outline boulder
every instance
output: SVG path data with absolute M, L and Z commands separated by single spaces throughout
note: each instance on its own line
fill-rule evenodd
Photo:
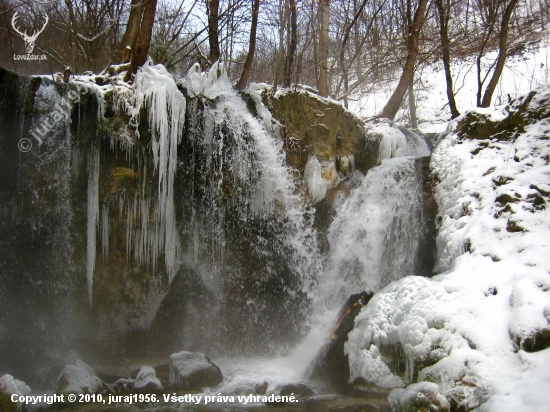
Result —
M 341 392 L 348 392 L 350 388 L 348 382 L 350 374 L 348 358 L 344 351 L 344 345 L 347 340 L 348 334 L 353 328 L 355 318 L 359 313 L 362 307 L 368 303 L 373 295 L 365 292 L 351 296 L 340 311 L 336 325 L 330 337 L 330 341 L 321 350 L 319 354 L 309 367 L 306 375 L 310 378 L 328 382 L 332 387 Z
M 445 397 L 441 393 L 438 385 L 431 382 L 420 382 L 412 384 L 405 388 L 397 388 L 392 390 L 388 398 L 393 410 L 397 412 L 439 412 L 450 411 L 450 404 Z
M 7 374 L 0 377 L 0 411 L 5 412 L 17 412 L 18 408 L 18 403 L 11 402 L 11 395 L 15 394 L 20 395 L 29 395 L 31 392 L 31 388 L 24 382 L 15 379 L 12 375 Z
M 299 384 L 291 384 L 285 385 L 282 389 L 280 393 L 281 396 L 288 396 L 293 395 L 297 397 L 302 397 L 311 396 L 315 393 L 306 385 L 301 383 Z
M 142 366 L 142 367 L 137 374 L 134 384 L 134 388 L 136 391 L 148 393 L 159 392 L 163 390 L 163 386 L 159 379 L 157 378 L 155 369 L 150 366 Z
M 103 383 L 96 374 L 90 367 L 80 360 L 77 360 L 74 365 L 66 365 L 58 377 L 56 383 L 56 394 L 94 394 L 100 392 L 103 387 Z
M 212 360 L 201 353 L 181 351 L 170 356 L 169 367 L 169 381 L 172 386 L 187 390 L 200 390 L 207 387 L 214 387 L 222 383 L 223 377 L 221 370 Z
M 376 164 L 379 140 L 366 138 L 364 131 L 364 122 L 347 110 L 339 103 L 333 100 L 324 98 L 304 89 L 298 90 L 281 89 L 273 96 L 269 90 L 264 91 L 261 96 L 264 104 L 270 111 L 272 115 L 282 126 L 282 135 L 287 163 L 303 174 L 309 154 L 315 154 L 323 166 L 323 178 L 327 181 L 334 181 L 335 174 L 339 172 L 345 176 L 349 176 L 354 168 L 360 169 L 363 173 Z

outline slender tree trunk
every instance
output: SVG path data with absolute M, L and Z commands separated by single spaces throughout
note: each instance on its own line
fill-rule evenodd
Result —
M 411 76 L 411 78 L 408 89 L 409 105 L 410 119 L 412 128 L 414 129 L 418 128 L 418 124 L 416 110 L 416 104 L 414 94 L 414 80 Z
M 120 64 L 129 62 L 140 31 L 140 25 L 142 18 L 144 8 L 144 4 L 143 0 L 132 0 L 131 5 L 130 12 L 126 29 L 121 41 L 112 59 L 114 64 Z
M 485 91 L 481 105 L 481 107 L 489 107 L 491 103 L 492 97 L 497 85 L 503 70 L 507 53 L 507 42 L 509 22 L 512 13 L 519 0 L 511 0 L 506 9 L 502 18 L 499 45 L 499 53 L 493 75 Z
M 424 17 L 428 0 L 420 0 L 415 14 L 408 41 L 408 53 L 406 62 L 399 82 L 394 92 L 381 113 L 380 117 L 393 120 L 402 103 L 404 97 L 406 93 L 410 82 L 413 77 L 416 60 L 419 48 L 419 41 L 420 31 L 424 21 Z
M 220 56 L 219 35 L 219 29 L 218 25 L 219 17 L 219 0 L 207 0 L 208 18 L 208 34 L 210 50 L 209 55 L 210 64 L 212 64 L 219 60 Z
M 437 7 L 440 26 L 440 34 L 442 46 L 442 58 L 444 66 L 446 81 L 446 90 L 452 119 L 457 118 L 460 114 L 457 108 L 454 95 L 452 75 L 450 65 L 450 42 L 448 36 L 448 24 L 450 16 L 450 6 L 448 0 L 446 5 L 444 5 L 443 0 L 436 0 Z
M 260 3 L 260 0 L 253 0 L 252 7 L 252 17 L 250 37 L 249 48 L 247 57 L 242 71 L 241 76 L 235 88 L 238 90 L 244 89 L 248 81 L 249 76 L 252 68 L 254 57 L 256 41 L 256 36 L 258 19 Z
M 320 0 L 321 14 L 321 25 L 319 47 L 319 63 L 320 67 L 319 78 L 319 84 L 318 91 L 321 96 L 329 96 L 328 69 L 328 55 L 330 8 L 330 0 Z
M 290 87 L 292 78 L 292 66 L 294 61 L 297 45 L 297 17 L 296 0 L 289 0 L 290 14 L 290 25 L 289 44 L 286 57 L 285 64 L 283 87 Z
M 349 89 L 348 68 L 345 62 L 345 51 L 350 34 L 352 29 L 356 24 L 366 4 L 367 0 L 363 0 L 362 4 L 357 11 L 355 10 L 356 4 L 354 4 L 354 18 L 346 29 L 344 33 L 340 54 L 340 65 L 342 69 L 343 74 L 344 90 L 344 102 L 345 108 L 348 108 L 348 101 L 347 96 Z M 358 47 L 357 36 L 356 37 L 356 47 Z M 358 74 L 358 78 L 361 76 Z
M 280 6 L 284 7 L 280 14 L 281 24 L 279 32 L 279 49 L 276 64 L 275 73 L 272 91 L 273 95 L 275 93 L 278 87 L 279 79 L 281 73 L 284 56 L 284 30 L 288 19 L 289 9 L 288 0 L 280 1 Z
M 127 82 L 147 60 L 151 40 L 156 10 L 157 0 L 147 0 L 147 2 L 144 9 L 142 22 L 135 48 L 132 51 L 132 56 L 130 66 L 124 79 Z

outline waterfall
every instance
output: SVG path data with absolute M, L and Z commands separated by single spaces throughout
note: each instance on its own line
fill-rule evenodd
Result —
M 324 275 L 321 294 L 340 303 L 344 302 L 351 294 L 363 291 L 376 292 L 389 283 L 404 276 L 416 274 L 416 257 L 423 234 L 423 212 L 422 181 L 416 169 L 415 159 L 411 157 L 400 157 L 382 161 L 381 165 L 370 170 L 361 183 L 346 200 L 337 206 L 337 213 L 329 230 L 330 253 Z
M 93 277 L 95 265 L 96 251 L 96 235 L 99 217 L 99 151 L 96 145 L 93 143 L 88 156 L 88 178 L 87 201 L 87 266 L 86 273 L 89 302 L 92 306 Z

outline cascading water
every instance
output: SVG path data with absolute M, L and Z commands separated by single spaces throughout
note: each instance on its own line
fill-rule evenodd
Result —
M 23 294 L 32 295 L 42 281 L 51 289 L 46 301 L 64 288 L 68 289 L 67 308 L 77 307 L 80 315 L 71 322 L 82 322 L 82 328 L 70 326 L 62 335 L 93 342 L 86 347 L 113 341 L 112 348 L 130 354 L 133 347 L 143 345 L 141 354 L 152 348 L 163 354 L 168 350 L 201 350 L 217 357 L 226 377 L 222 391 L 230 392 L 244 386 L 269 380 L 271 392 L 279 384 L 301 379 L 309 362 L 328 335 L 339 306 L 353 293 L 376 290 L 403 276 L 419 273 L 416 257 L 423 235 L 422 182 L 415 157 L 430 154 L 418 136 L 387 128 L 380 147 L 381 164 L 371 170 L 347 196 L 335 201 L 335 216 L 328 232 L 329 252 L 321 257 L 314 222 L 314 209 L 309 205 L 324 199 L 328 184 L 321 179 L 321 165 L 313 154 L 307 163 L 303 181 L 296 182 L 285 162 L 282 141 L 272 128 L 270 115 L 262 105 L 259 119 L 252 116 L 241 97 L 232 88 L 220 64 L 204 75 L 194 66 L 179 85 L 162 67 L 146 65 L 137 76 L 134 88 L 115 86 L 113 111 L 119 110 L 125 123 L 120 128 L 120 119 L 111 114 L 98 121 L 95 115 L 79 117 L 83 108 L 72 108 L 71 119 L 57 126 L 44 152 L 30 153 L 19 172 L 42 174 L 55 186 L 40 188 L 42 179 L 14 178 L 25 188 L 25 199 L 20 198 L 14 185 L 2 199 L 2 244 L 4 250 L 18 250 L 28 236 L 21 234 L 13 243 L 8 235 L 14 225 L 37 236 L 49 255 L 47 271 L 33 264 L 15 264 L 4 271 L 10 279 L 35 270 Z M 36 93 L 35 106 L 60 97 L 53 96 L 53 86 L 45 84 Z M 16 285 L 0 283 L 0 296 L 15 296 Z M 13 206 L 34 197 L 40 208 Z M 14 322 L 6 320 L 0 327 L 12 334 Z M 92 337 L 82 331 L 88 324 L 98 328 Z M 52 215 L 56 231 L 43 223 Z M 52 245 L 44 229 L 56 232 Z M 250 91 L 257 105 L 261 104 L 257 93 Z M 96 127 L 84 127 L 93 117 Z M 80 298 L 86 288 L 89 299 Z M 310 195 L 303 199 L 304 187 Z M 20 209 L 30 213 L 19 216 Z

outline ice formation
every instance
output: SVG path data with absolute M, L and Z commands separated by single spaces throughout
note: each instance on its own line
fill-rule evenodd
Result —
M 312 200 L 313 203 L 316 203 L 324 198 L 326 194 L 327 187 L 327 183 L 322 179 L 321 174 L 321 165 L 317 159 L 317 158 L 314 154 L 309 156 L 308 162 L 306 164 L 304 172 L 304 183 Z
M 358 378 L 378 384 L 388 381 L 388 375 L 375 374 L 381 369 L 380 358 L 391 370 L 390 359 L 399 359 L 407 365 L 404 375 L 392 368 L 392 375 L 401 380 L 396 386 L 424 380 L 436 382 L 445 396 L 461 407 L 486 411 L 543 411 L 550 402 L 550 394 L 542 389 L 550 384 L 550 374 L 542 366 L 549 358 L 550 349 L 536 348 L 533 342 L 538 333 L 549 330 L 550 248 L 549 224 L 550 217 L 546 199 L 550 190 L 548 183 L 548 170 L 550 124 L 544 119 L 526 126 L 525 131 L 512 141 L 462 139 L 454 132 L 441 137 L 432 155 L 431 168 L 438 181 L 435 190 L 442 220 L 437 241 L 437 271 L 442 273 L 434 278 L 406 277 L 389 285 L 377 294 L 359 314 L 346 346 L 349 358 L 352 381 Z M 541 89 L 531 103 L 529 110 L 538 110 L 550 96 L 549 89 Z M 383 358 L 373 356 L 377 350 Z
M 368 132 L 384 136 L 380 143 L 378 159 L 381 160 L 405 156 L 413 156 L 417 157 L 422 156 L 429 156 L 430 151 L 424 139 L 416 133 L 393 127 L 387 124 L 381 124 L 370 128 Z

